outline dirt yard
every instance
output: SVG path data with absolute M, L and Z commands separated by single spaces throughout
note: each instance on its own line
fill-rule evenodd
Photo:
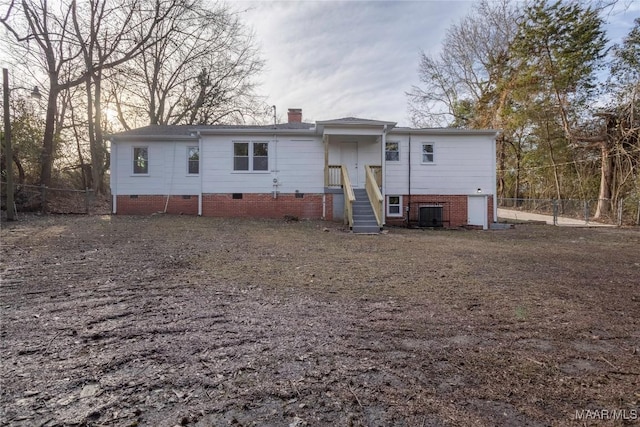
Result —
M 232 220 L 178 216 L 118 217 L 94 216 L 42 216 L 2 225 L 0 373 L 0 424 L 15 426 L 287 426 L 473 426 L 638 425 L 640 392 L 640 230 L 562 228 L 525 224 L 505 231 L 448 231 L 392 229 L 381 235 L 353 235 L 330 223 Z

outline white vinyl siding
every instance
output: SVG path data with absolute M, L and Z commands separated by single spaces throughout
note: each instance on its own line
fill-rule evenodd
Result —
M 386 175 L 385 190 L 386 195 L 427 194 L 450 195 L 462 195 L 475 194 L 477 188 L 488 189 L 493 189 L 495 176 L 493 168 L 493 160 L 495 156 L 493 136 L 459 135 L 412 135 L 409 142 L 409 135 L 389 135 L 400 143 L 399 149 L 402 154 L 400 162 L 387 162 L 385 170 Z M 423 163 L 423 144 L 433 144 L 434 163 Z M 412 185 L 409 192 L 409 180 Z M 411 166 L 407 165 L 410 159 Z
M 255 142 L 268 143 L 268 171 L 255 171 L 251 170 L 239 171 L 234 170 L 234 142 L 252 142 L 248 139 L 234 140 L 230 136 L 218 135 L 208 135 L 203 137 L 201 157 L 202 167 L 201 173 L 203 193 L 271 193 L 275 190 L 281 193 L 294 193 L 296 189 L 301 193 L 324 193 L 324 147 L 320 137 L 302 139 L 298 137 L 278 136 L 277 140 L 256 140 Z M 247 153 L 255 153 L 253 149 L 248 146 Z M 277 186 L 274 185 L 274 179 L 277 179 Z

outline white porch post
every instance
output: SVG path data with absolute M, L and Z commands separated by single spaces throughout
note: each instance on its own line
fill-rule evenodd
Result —
M 385 123 L 383 130 L 381 140 L 381 173 L 382 175 L 381 180 L 381 184 L 382 204 L 383 202 L 382 211 L 382 225 L 386 224 L 386 197 L 385 193 L 386 189 L 386 154 L 385 156 L 386 148 L 386 140 L 387 126 Z

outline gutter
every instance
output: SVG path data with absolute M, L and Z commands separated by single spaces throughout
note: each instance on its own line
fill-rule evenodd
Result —
M 470 129 L 448 128 L 421 128 L 417 129 L 411 128 L 401 128 L 395 127 L 389 133 L 396 134 L 430 135 L 476 135 L 496 136 L 497 131 L 493 129 Z
M 254 135 L 260 135 L 271 136 L 274 132 L 274 128 L 266 129 L 249 129 L 246 128 L 242 129 L 222 129 L 200 130 L 199 133 L 205 135 L 245 135 L 249 134 Z M 308 129 L 277 129 L 277 133 L 281 135 L 283 134 L 298 135 L 316 135 L 317 133 L 316 128 L 310 128 Z

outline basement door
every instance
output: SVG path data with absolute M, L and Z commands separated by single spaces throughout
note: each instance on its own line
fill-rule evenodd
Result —
M 353 187 L 359 187 L 358 172 L 358 142 L 343 142 L 340 146 L 340 158 L 341 164 L 346 166 L 351 182 Z
M 468 210 L 468 218 L 467 223 L 468 225 L 481 226 L 485 229 L 488 229 L 487 204 L 487 195 L 470 195 L 467 200 Z

